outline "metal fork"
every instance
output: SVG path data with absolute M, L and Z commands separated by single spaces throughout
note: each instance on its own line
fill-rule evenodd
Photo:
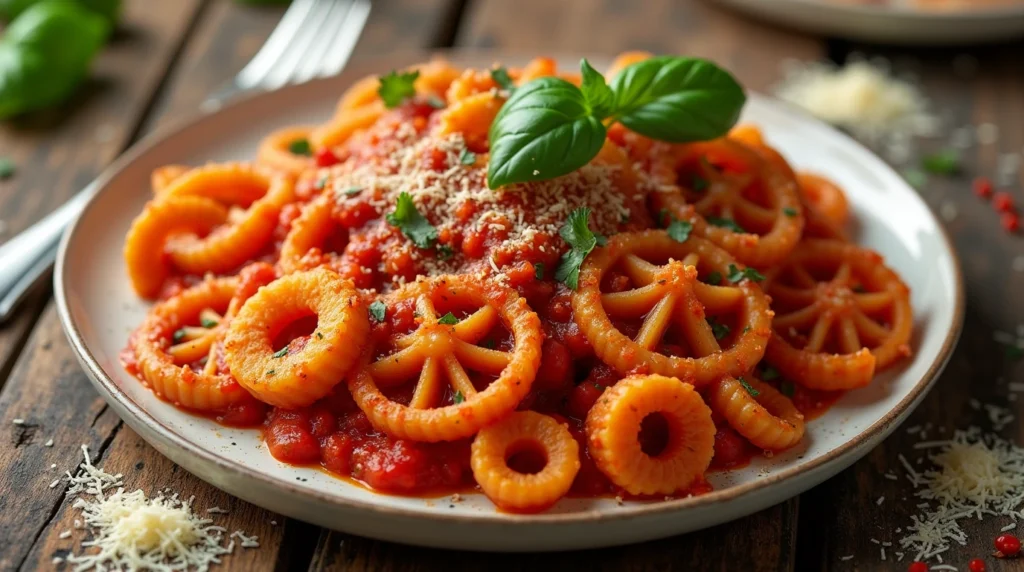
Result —
M 216 91 L 200 107 L 205 111 L 215 110 L 231 97 L 246 91 L 275 89 L 291 83 L 298 83 L 339 73 L 347 63 L 370 13 L 370 0 L 294 0 L 259 51 L 228 85 Z M 93 182 L 56 210 L 0 246 L 0 323 L 7 321 L 30 290 L 52 269 L 61 235 L 82 210 L 97 188 Z

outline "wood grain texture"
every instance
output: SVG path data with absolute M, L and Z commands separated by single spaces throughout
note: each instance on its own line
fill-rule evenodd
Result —
M 840 56 L 853 51 L 890 58 L 897 73 L 916 75 L 937 114 L 944 120 L 943 136 L 922 143 L 908 165 L 917 169 L 919 156 L 950 147 L 950 133 L 965 126 L 973 133 L 977 126 L 988 122 L 998 126 L 998 140 L 993 144 L 977 144 L 961 152 L 961 172 L 954 176 L 932 176 L 920 194 L 943 219 L 960 257 L 967 291 L 967 318 L 958 347 L 934 389 L 910 419 L 878 448 L 851 468 L 801 497 L 799 570 L 904 570 L 914 554 L 906 553 L 902 562 L 895 561 L 898 542 L 914 514 L 919 514 L 912 484 L 906 478 L 898 456 L 903 454 L 917 471 L 930 466 L 927 460 L 917 463 L 924 452 L 913 447 L 923 436 L 907 434 L 907 428 L 928 427 L 927 440 L 946 440 L 954 430 L 977 426 L 991 432 L 990 416 L 978 405 L 991 404 L 1010 409 L 1018 418 L 1022 407 L 1007 384 L 1020 380 L 1024 365 L 1006 356 L 1005 347 L 993 342 L 993 331 L 1014 333 L 1024 321 L 1024 308 L 1018 294 L 1024 286 L 1024 272 L 1013 269 L 1013 259 L 1024 255 L 1022 238 L 1005 233 L 991 204 L 972 195 L 971 180 L 979 174 L 997 180 L 999 156 L 1024 153 L 1024 78 L 1014 55 L 1024 51 L 1024 44 L 969 50 L 908 50 L 839 46 L 831 50 Z M 997 561 L 991 557 L 993 540 L 1009 519 L 988 517 L 982 522 L 971 520 L 962 522 L 969 541 L 965 547 L 953 542 L 943 561 L 964 571 L 971 558 L 985 558 L 991 571 L 1024 570 L 1024 561 Z M 1019 172 L 998 187 L 1009 191 L 1019 203 L 1023 200 L 1024 172 Z M 1015 420 L 999 432 L 1002 436 L 1018 443 L 1024 442 L 1024 425 Z M 977 62 L 977 71 L 965 74 L 969 61 Z M 886 473 L 900 475 L 896 481 L 884 477 Z M 881 548 L 887 548 L 886 561 L 881 560 Z

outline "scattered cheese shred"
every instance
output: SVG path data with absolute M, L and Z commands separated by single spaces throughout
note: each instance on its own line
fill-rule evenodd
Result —
M 75 572 L 98 570 L 146 569 L 161 572 L 174 572 L 188 570 L 207 571 L 212 564 L 220 563 L 220 557 L 233 552 L 235 544 L 231 539 L 224 545 L 226 529 L 212 524 L 211 520 L 197 517 L 192 511 L 191 502 L 179 500 L 177 494 L 167 497 L 162 494 L 150 500 L 142 490 L 125 493 L 121 475 L 110 475 L 92 464 L 87 447 L 82 445 L 84 460 L 76 475 L 66 474 L 70 485 L 67 496 L 78 496 L 71 507 L 81 510 L 85 525 L 92 532 L 92 538 L 81 543 L 88 553 L 68 556 L 66 562 L 75 565 Z M 242 547 L 259 546 L 256 537 L 247 537 L 239 531 L 231 535 L 240 537 Z

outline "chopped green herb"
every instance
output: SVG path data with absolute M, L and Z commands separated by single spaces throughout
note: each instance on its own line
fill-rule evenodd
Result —
M 327 175 L 321 175 L 314 184 L 314 188 L 318 190 L 322 190 L 326 186 L 328 179 Z
M 792 382 L 786 381 L 782 381 L 779 387 L 779 391 L 784 395 L 788 397 L 792 397 L 795 392 L 795 386 Z
M 218 326 L 218 321 L 206 318 L 201 318 L 200 323 L 201 327 L 209 329 Z
M 391 109 L 400 105 L 407 99 L 415 96 L 415 82 L 419 75 L 419 71 L 407 72 L 399 73 L 393 70 L 386 75 L 379 77 L 379 86 L 377 92 L 384 103 L 386 108 Z
M 589 228 L 589 221 L 590 209 L 586 207 L 580 207 L 573 211 L 559 231 L 560 236 L 570 245 L 570 250 L 563 254 L 554 277 L 574 291 L 578 286 L 579 270 L 585 258 L 595 247 L 602 243 L 604 238 L 594 234 Z
M 494 349 L 495 347 L 495 341 L 492 339 L 487 339 L 482 342 L 482 346 L 485 348 L 490 349 Z
M 312 154 L 312 149 L 308 139 L 301 139 L 295 140 L 289 143 L 288 148 L 291 153 L 296 155 L 311 156 Z
M 733 283 L 737 283 L 746 278 L 756 282 L 763 281 L 765 277 L 755 269 L 747 267 L 741 270 L 731 263 L 728 268 L 728 280 Z
M 544 278 L 545 267 L 542 262 L 538 262 L 534 264 L 535 276 L 536 280 L 543 280 Z
M 728 218 L 716 217 L 711 216 L 706 218 L 706 221 L 710 224 L 718 227 L 725 228 L 737 233 L 746 233 L 745 229 L 732 219 Z
M 454 404 L 459 404 L 465 401 L 463 394 L 458 389 L 453 395 L 452 399 Z
M 271 355 L 274 358 L 280 358 L 285 357 L 288 353 L 288 347 L 287 345 Z
M 722 281 L 722 275 L 717 271 L 710 271 L 706 277 L 705 282 L 711 285 L 720 285 Z
M 928 179 L 927 174 L 919 169 L 909 168 L 902 171 L 902 173 L 905 179 L 910 185 L 916 189 L 922 189 L 927 185 Z
M 438 244 L 437 247 L 438 255 L 439 259 L 443 261 L 451 259 L 454 255 L 454 251 L 450 245 L 444 244 Z
M 698 192 L 702 192 L 706 190 L 709 186 L 709 182 L 701 176 L 697 175 L 693 175 L 691 182 L 691 186 L 693 191 Z
M 780 374 L 777 369 L 771 366 L 767 366 L 762 370 L 761 377 L 764 381 L 771 381 L 779 378 Z
M 952 175 L 958 173 L 960 166 L 960 161 L 958 153 L 954 150 L 948 149 L 922 157 L 921 165 L 924 170 L 929 173 L 941 175 Z
M 16 169 L 14 163 L 8 158 L 4 157 L 0 159 L 0 180 L 5 180 L 9 178 L 14 175 Z
M 459 319 L 451 312 L 447 312 L 447 313 L 437 320 L 439 324 L 448 325 L 453 325 L 458 323 Z
M 747 327 L 746 325 L 742 331 L 743 334 L 745 334 L 751 331 L 751 327 L 748 325 Z
M 354 186 L 348 188 L 343 191 L 344 194 L 349 197 L 357 195 L 362 192 L 363 188 L 358 186 Z
M 736 377 L 737 380 L 751 396 L 755 398 L 759 396 L 760 392 L 754 388 L 742 377 Z
M 692 223 L 686 221 L 674 220 L 667 226 L 667 233 L 669 237 L 678 242 L 687 242 L 693 227 Z
M 707 319 L 708 324 L 711 326 L 712 332 L 716 340 L 721 340 L 729 334 L 730 330 L 730 327 L 717 321 L 713 316 Z
M 467 149 L 463 148 L 460 152 L 459 157 L 459 162 L 463 165 L 473 165 L 476 161 L 476 154 L 472 152 Z
M 426 103 L 431 107 L 437 109 L 441 109 L 445 108 L 446 104 L 444 100 L 438 96 L 434 94 L 429 94 L 426 99 Z
M 493 68 L 490 72 L 491 77 L 495 83 L 499 85 L 503 90 L 508 91 L 510 95 L 515 89 L 514 83 L 505 67 L 501 66 L 502 67 Z
M 382 301 L 378 300 L 369 305 L 369 312 L 374 319 L 378 322 L 383 322 L 386 315 L 387 307 Z
M 786 207 L 784 208 L 783 209 L 783 213 L 788 217 L 796 217 L 799 213 L 799 212 L 796 208 L 792 207 Z
M 596 382 L 592 382 L 594 387 L 599 390 L 602 391 L 605 389 L 605 386 L 601 384 Z
M 1018 360 L 1024 357 L 1024 349 L 1016 345 L 1007 345 L 1005 348 L 1005 355 L 1008 359 L 1013 360 Z
M 172 335 L 172 341 L 176 343 L 180 342 L 185 338 L 186 332 L 184 328 L 175 331 Z
M 316 332 L 316 335 L 318 339 L 323 339 L 324 337 L 322 333 L 318 332 Z
M 268 376 L 272 376 L 275 375 L 276 371 L 277 370 L 271 369 L 266 372 L 267 377 Z
M 411 196 L 406 192 L 402 192 L 397 199 L 395 210 L 385 216 L 389 224 L 399 228 L 404 235 L 412 241 L 415 246 L 425 249 L 433 246 L 438 236 L 437 230 L 416 208 Z

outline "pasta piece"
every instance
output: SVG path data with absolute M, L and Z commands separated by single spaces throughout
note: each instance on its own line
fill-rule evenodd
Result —
M 787 378 L 813 389 L 832 390 L 851 389 L 867 385 L 875 373 L 910 353 L 908 342 L 913 328 L 908 288 L 875 252 L 840 241 L 812 239 L 804 241 L 785 263 L 767 274 L 765 289 L 771 295 L 776 314 L 765 358 Z
M 212 200 L 200 197 L 170 197 L 150 202 L 143 211 L 133 222 L 127 234 L 124 249 L 124 256 L 127 269 L 133 288 L 140 297 L 151 299 L 158 295 L 171 270 L 168 257 L 164 254 L 165 246 L 172 236 L 187 233 L 205 234 L 225 221 L 228 215 L 228 210 Z
M 844 193 L 835 183 L 828 179 L 816 174 L 803 172 L 797 175 L 802 200 L 812 206 L 830 222 L 837 227 L 842 228 L 846 227 L 849 221 L 849 205 Z
M 557 63 L 553 58 L 547 57 L 538 57 L 533 59 L 524 66 L 517 79 L 517 85 L 523 85 L 535 79 L 554 76 L 557 74 Z
M 396 339 L 379 339 L 367 347 L 361 364 L 349 377 L 349 388 L 357 404 L 375 427 L 396 438 L 433 442 L 465 438 L 504 417 L 517 406 L 530 389 L 540 363 L 540 350 L 543 337 L 539 318 L 513 290 L 494 283 L 483 283 L 468 275 L 448 275 L 408 284 L 385 299 L 384 307 L 391 308 L 415 300 L 419 323 L 415 332 Z M 500 323 L 511 332 L 513 345 L 508 352 L 474 345 L 489 331 Z M 440 318 L 436 309 L 438 303 L 449 303 L 478 308 L 474 313 L 454 324 Z M 388 398 L 380 389 L 405 385 L 411 379 L 417 379 L 408 404 Z M 494 378 L 485 388 L 479 389 L 466 370 Z M 453 402 L 449 405 L 441 405 L 446 384 L 452 390 Z
M 495 117 L 505 100 L 490 92 L 485 92 L 472 95 L 455 101 L 440 114 L 440 134 L 458 133 L 462 134 L 468 148 L 473 149 L 488 149 L 488 132 Z
M 278 265 L 283 275 L 324 265 L 331 267 L 340 259 L 340 254 L 323 252 L 324 244 L 333 233 L 339 230 L 340 226 L 332 219 L 332 203 L 330 195 L 324 195 L 305 206 L 299 218 L 294 221 L 281 247 Z
M 237 315 L 232 321 L 224 343 L 227 363 L 231 372 L 242 385 L 263 402 L 280 407 L 293 408 L 309 405 L 328 394 L 335 385 L 341 381 L 356 361 L 368 335 L 369 327 L 366 309 L 358 293 L 349 281 L 326 269 L 316 269 L 282 277 L 259 290 L 243 304 Z M 280 349 L 275 348 L 275 338 L 288 326 L 311 315 L 317 318 L 316 329 L 307 337 L 296 338 Z
M 155 195 L 160 195 L 170 186 L 173 181 L 189 171 L 191 167 L 184 165 L 172 164 L 159 167 L 152 172 L 151 177 L 151 185 Z
M 195 169 L 177 179 L 164 193 L 165 197 L 200 196 L 239 208 L 230 213 L 229 224 L 221 226 L 202 238 L 192 235 L 179 236 L 168 243 L 167 250 L 175 266 L 186 273 L 201 275 L 206 272 L 223 273 L 233 270 L 258 255 L 272 240 L 281 209 L 294 199 L 294 187 L 290 178 L 244 164 L 227 163 L 209 165 Z
M 521 411 L 512 413 L 500 422 L 480 430 L 473 442 L 471 452 L 471 465 L 475 480 L 486 495 L 500 508 L 521 512 L 539 512 L 548 508 L 568 492 L 580 467 L 579 446 L 566 427 L 550 417 L 533 411 Z M 522 472 L 514 466 L 516 455 L 538 458 L 537 466 L 525 467 L 529 472 Z
M 291 151 L 292 144 L 302 140 L 311 141 L 311 135 L 314 129 L 310 126 L 288 126 L 273 132 L 261 141 L 257 154 L 257 163 L 262 166 L 289 174 L 296 175 L 315 166 L 312 155 L 296 154 Z
M 738 375 L 749 370 L 761 360 L 771 331 L 771 313 L 766 296 L 755 283 L 745 277 L 732 284 L 727 278 L 736 272 L 743 277 L 742 270 L 726 252 L 705 240 L 692 236 L 685 242 L 675 241 L 662 230 L 612 235 L 605 248 L 596 249 L 581 267 L 578 288 L 571 300 L 575 321 L 601 360 L 624 375 L 639 371 L 672 376 L 701 387 L 725 375 Z M 633 288 L 622 292 L 602 293 L 601 286 L 604 275 L 615 268 L 630 278 Z M 614 320 L 643 319 L 636 336 L 627 336 Z M 679 336 L 673 340 L 674 352 L 667 352 L 663 345 L 670 329 Z M 707 283 L 708 277 L 717 275 L 717 284 Z M 687 348 L 689 357 L 678 355 Z
M 385 108 L 382 101 L 375 101 L 368 104 L 339 113 L 328 122 L 312 130 L 309 135 L 309 139 L 314 149 L 334 148 L 343 144 L 351 138 L 354 134 L 371 126 L 383 115 Z
M 795 445 L 802 439 L 805 428 L 804 417 L 788 398 L 773 387 L 748 375 L 739 378 L 727 377 L 712 385 L 707 394 L 709 405 L 714 413 L 721 416 L 741 435 L 754 445 L 764 450 L 777 451 L 787 449 Z
M 683 180 L 678 180 L 680 192 L 665 191 L 653 194 L 655 209 L 665 209 L 673 218 L 691 222 L 697 235 L 707 238 L 722 247 L 742 263 L 760 268 L 768 267 L 784 259 L 796 245 L 802 234 L 804 222 L 796 181 L 772 162 L 764 160 L 747 146 L 735 140 L 725 138 L 710 142 L 689 144 L 677 147 L 674 170 L 683 170 Z
M 589 452 L 599 470 L 615 484 L 631 494 L 672 494 L 684 491 L 704 475 L 713 457 L 716 428 L 711 416 L 711 411 L 691 385 L 661 375 L 638 375 L 624 378 L 603 393 L 587 416 L 585 425 Z M 641 443 L 643 425 L 650 423 L 649 418 L 661 419 L 665 435 L 656 435 L 647 442 Z
M 130 346 L 135 353 L 140 374 L 155 394 L 169 402 L 195 411 L 223 411 L 232 405 L 254 399 L 231 376 L 216 372 L 215 367 L 205 367 L 198 371 L 191 368 L 190 363 L 208 353 L 214 340 L 219 338 L 223 330 L 218 323 L 210 332 L 193 332 L 194 339 L 168 348 L 174 333 L 191 323 L 200 323 L 200 313 L 211 308 L 224 311 L 238 286 L 237 278 L 219 278 L 205 281 L 155 306 L 132 338 Z M 189 345 L 196 345 L 199 351 L 192 351 Z

